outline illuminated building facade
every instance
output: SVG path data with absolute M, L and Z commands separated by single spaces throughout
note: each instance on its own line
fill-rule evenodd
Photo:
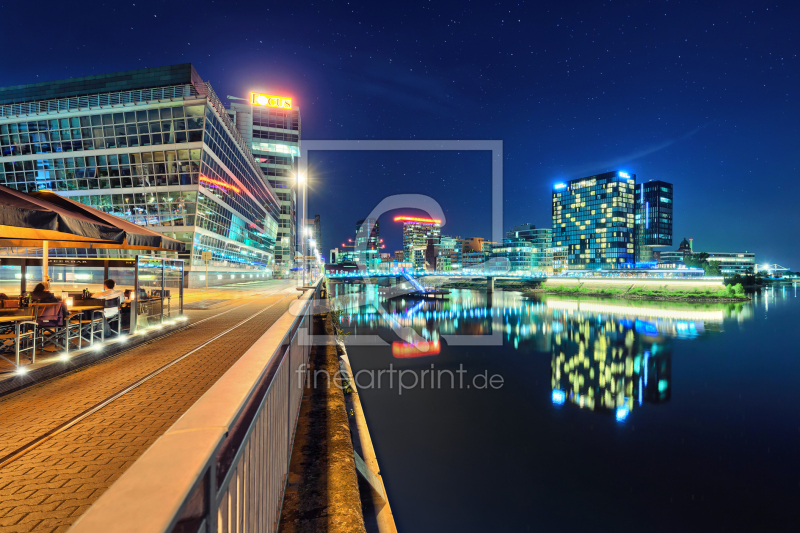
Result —
M 707 252 L 709 264 L 713 262 L 719 265 L 720 271 L 723 276 L 744 275 L 754 273 L 756 264 L 754 253 L 742 252 L 725 253 L 721 252 Z
M 434 245 L 436 262 L 435 270 L 442 272 L 458 271 L 461 270 L 463 250 L 462 240 L 458 237 L 444 236 L 440 236 L 440 241 Z
M 509 265 L 509 274 L 553 273 L 552 248 L 552 230 L 548 228 L 537 229 L 534 224 L 527 223 L 517 226 L 508 231 L 502 245 L 493 248 L 491 257 L 508 259 Z
M 635 192 L 636 210 L 635 214 L 636 232 L 636 263 L 643 263 L 657 261 L 653 248 L 661 246 L 672 246 L 673 188 L 673 184 L 662 181 L 651 181 L 635 185 Z
M 567 247 L 568 269 L 608 269 L 631 268 L 635 265 L 635 202 L 634 195 L 636 175 L 615 171 L 561 183 L 554 185 L 552 207 L 553 247 Z
M 420 217 L 404 216 L 394 217 L 394 221 L 403 223 L 403 246 L 404 262 L 413 264 L 414 270 L 425 270 L 426 266 L 426 253 L 428 246 L 429 240 L 432 239 L 436 242 L 440 241 L 441 229 L 441 220 Z
M 329 251 L 328 259 L 327 263 L 332 265 L 351 260 L 347 256 L 346 258 L 347 252 L 342 251 L 337 247 Z
M 553 246 L 552 250 L 553 272 L 557 273 L 562 272 L 568 269 L 567 247 L 563 246 Z
M 249 148 L 210 85 L 203 82 L 191 63 L 9 87 L 0 88 L 0 184 L 30 193 L 44 188 L 185 242 L 187 279 L 190 286 L 205 281 L 205 262 L 200 259 L 204 250 L 213 253 L 209 271 L 216 283 L 226 283 L 242 278 L 267 276 L 272 273 L 280 207 L 270 184 L 265 182 Z M 69 249 L 50 249 L 51 256 L 108 258 L 133 256 L 133 251 Z
M 463 244 L 463 252 L 482 252 L 483 248 L 484 238 L 480 237 L 473 237 L 468 239 L 464 239 Z
M 290 98 L 265 94 L 251 93 L 250 97 L 243 102 L 235 101 L 230 103 L 228 111 L 241 135 L 252 152 L 264 177 L 270 184 L 280 205 L 277 236 L 275 247 L 275 262 L 283 269 L 292 268 L 296 257 L 300 252 L 296 226 L 297 216 L 298 188 L 295 175 L 297 162 L 300 153 L 301 121 L 300 110 Z
M 364 265 L 369 269 L 375 269 L 380 262 L 380 253 L 382 245 L 380 240 L 379 231 L 379 220 L 372 218 L 357 221 L 356 228 L 354 255 L 354 261 L 360 265 Z

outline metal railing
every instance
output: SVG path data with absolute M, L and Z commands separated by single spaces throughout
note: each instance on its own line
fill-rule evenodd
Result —
M 72 527 L 74 533 L 105 531 L 123 532 L 204 533 L 274 532 L 277 528 L 301 401 L 310 347 L 308 340 L 313 324 L 313 308 L 318 299 L 319 281 L 314 289 L 306 291 L 294 307 L 286 313 L 163 435 L 144 453 Z
M 112 92 L 90 95 L 70 97 L 13 104 L 0 105 L 0 118 L 6 118 L 62 112 L 95 108 L 122 106 L 154 101 L 180 99 L 196 96 L 199 94 L 193 85 L 189 84 L 144 89 Z

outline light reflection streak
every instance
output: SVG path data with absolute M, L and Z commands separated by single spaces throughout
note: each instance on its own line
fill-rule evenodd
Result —
M 446 300 L 384 299 L 377 287 L 363 286 L 357 292 L 340 295 L 349 314 L 348 323 L 355 334 L 364 333 L 374 334 L 376 328 L 391 327 L 402 339 L 392 343 L 392 356 L 402 358 L 429 357 L 456 357 L 460 354 L 455 347 L 443 346 L 439 339 L 444 335 L 485 335 L 501 332 L 507 346 L 531 356 L 549 352 L 551 359 L 551 388 L 553 405 L 568 404 L 600 413 L 608 413 L 621 422 L 629 418 L 634 409 L 644 409 L 647 405 L 667 403 L 671 397 L 671 343 L 673 338 L 691 339 L 720 330 L 725 316 L 740 321 L 754 318 L 750 306 L 718 304 L 718 308 L 709 309 L 708 305 L 679 308 L 673 304 L 638 306 L 591 301 L 548 298 L 544 300 L 522 298 L 519 294 L 500 291 L 491 296 L 468 290 L 453 290 Z
M 711 310 L 707 311 L 699 310 L 666 309 L 603 304 L 593 302 L 554 300 L 548 299 L 546 303 L 548 307 L 555 309 L 571 310 L 592 313 L 606 313 L 625 316 L 643 316 L 663 318 L 689 320 L 722 321 L 725 315 L 722 310 Z

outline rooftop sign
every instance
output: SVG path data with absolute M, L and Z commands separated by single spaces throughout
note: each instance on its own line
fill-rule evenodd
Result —
M 399 221 L 406 222 L 422 223 L 431 224 L 440 224 L 442 220 L 438 219 L 424 218 L 420 217 L 402 216 L 396 216 L 394 219 L 395 222 Z
M 285 109 L 292 109 L 292 98 L 279 96 L 256 93 L 251 93 L 251 104 L 256 105 Z

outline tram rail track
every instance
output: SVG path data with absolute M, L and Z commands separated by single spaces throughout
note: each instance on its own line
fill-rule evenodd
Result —
M 119 388 L 104 398 L 59 424 L 31 439 L 4 456 L 0 457 L 0 470 L 29 453 L 44 443 L 58 435 L 74 427 L 119 399 L 216 341 L 246 324 L 287 299 L 297 297 L 290 293 L 230 327 L 177 356 L 153 370 L 126 385 Z M 242 304 L 155 337 L 148 338 L 145 342 L 130 347 L 113 355 L 76 370 L 69 374 L 75 373 L 117 358 L 134 350 L 139 349 L 144 345 L 166 338 L 241 308 L 252 305 L 286 290 L 283 288 L 264 295 Z M 67 374 L 48 379 L 36 385 L 42 386 L 48 383 L 62 378 Z M 11 394 L 24 394 L 28 388 Z

